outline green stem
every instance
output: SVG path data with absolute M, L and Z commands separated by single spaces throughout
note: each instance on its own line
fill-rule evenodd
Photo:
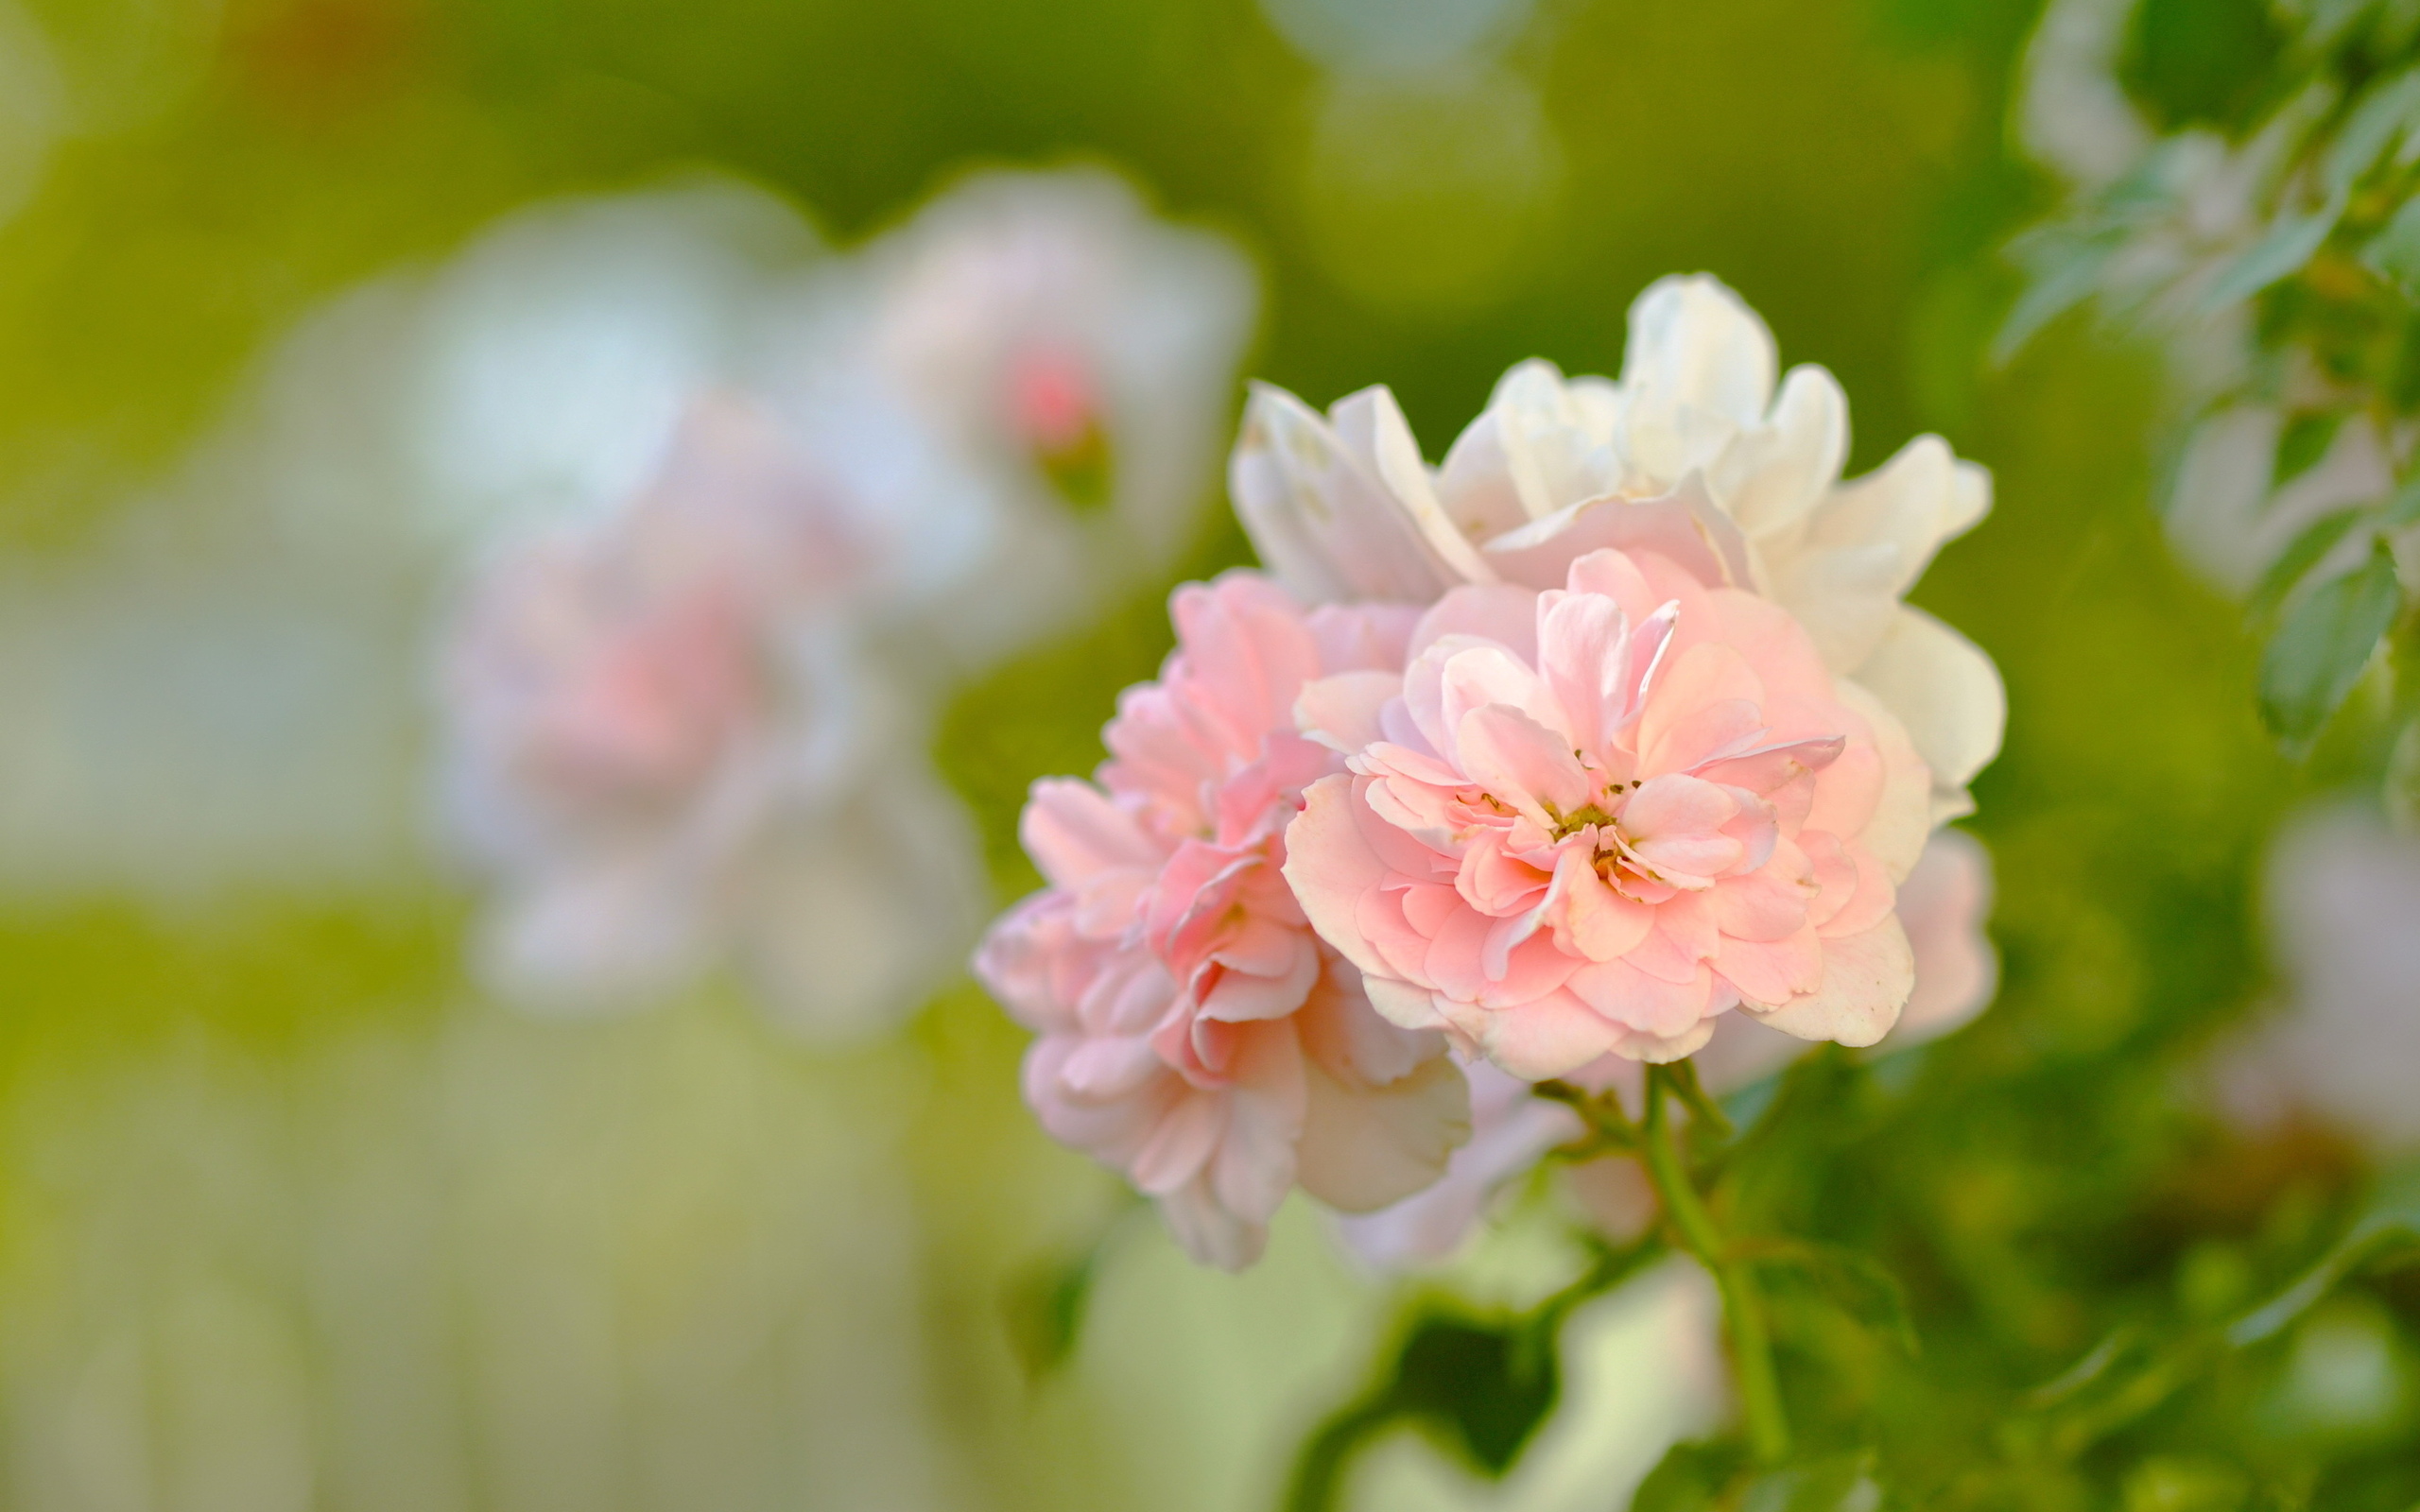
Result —
M 1732 1254 L 1689 1176 L 1676 1143 L 1667 1106 L 1667 1093 L 1680 1094 L 1672 1072 L 1664 1065 L 1647 1066 L 1644 1161 L 1682 1243 L 1715 1278 L 1722 1301 L 1750 1445 L 1758 1461 L 1772 1466 L 1788 1458 L 1790 1435 L 1775 1376 L 1763 1301 L 1748 1264 Z

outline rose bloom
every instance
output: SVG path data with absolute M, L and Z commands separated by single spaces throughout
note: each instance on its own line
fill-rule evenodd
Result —
M 2005 697 L 1991 660 L 1956 631 L 1901 601 L 1942 543 L 1971 527 L 1989 508 L 1989 476 L 1931 436 L 1918 438 L 1869 476 L 1841 481 L 1848 442 L 1846 399 L 1824 369 L 1802 365 L 1775 383 L 1776 347 L 1764 324 L 1732 291 L 1709 277 L 1663 279 L 1633 304 L 1622 379 L 1569 378 L 1539 360 L 1514 367 L 1437 469 L 1428 468 L 1392 396 L 1381 386 L 1346 397 L 1323 418 L 1281 389 L 1255 388 L 1230 469 L 1236 507 L 1265 564 L 1307 601 L 1376 597 L 1426 604 L 1459 583 L 1559 588 L 1574 560 L 1598 548 L 1655 551 L 1702 579 L 1761 593 L 1794 615 L 1831 673 L 1852 677 L 1896 716 L 1932 773 L 1934 822 L 1971 811 L 1964 785 L 1998 750 Z
M 1397 679 L 1413 611 L 1385 607 L 1302 609 L 1265 577 L 1241 572 L 1178 591 L 1172 605 L 1179 641 L 1158 681 L 1128 690 L 1105 736 L 1112 755 L 1094 784 L 1068 779 L 1038 782 L 1022 822 L 1024 842 L 1049 884 L 996 923 L 976 957 L 976 971 L 1011 1012 L 1040 1035 L 1025 1061 L 1025 1094 L 1052 1136 L 1117 1168 L 1157 1202 L 1173 1233 L 1196 1259 L 1236 1269 L 1259 1256 L 1273 1211 L 1294 1184 L 1344 1211 L 1381 1208 L 1435 1180 L 1467 1126 L 1465 1084 L 1434 1029 L 1392 1025 L 1373 1011 L 1354 966 L 1315 936 L 1284 878 L 1287 830 L 1307 782 L 1342 770 L 1340 757 L 1294 730 L 1294 702 L 1307 680 L 1341 673 Z
M 929 773 L 890 751 L 909 732 L 861 663 L 851 627 L 856 588 L 868 571 L 828 483 L 762 414 L 734 399 L 711 398 L 694 405 L 655 481 L 615 516 L 535 536 L 498 554 L 474 586 L 450 631 L 441 689 L 446 730 L 445 796 L 453 831 L 500 889 L 479 948 L 481 974 L 508 997 L 558 1011 L 632 1005 L 670 991 L 719 958 L 735 958 L 786 1022 L 812 1034 L 850 1033 L 888 1020 L 936 984 L 973 912 L 972 840 L 958 808 Z
M 1893 904 L 1929 832 L 1929 775 L 1894 717 L 1855 682 L 1829 675 L 1806 632 L 1773 603 L 1735 588 L 1714 588 L 1657 553 L 1601 550 L 1573 562 L 1565 588 L 1540 593 L 1509 585 L 1456 588 L 1421 618 L 1403 679 L 1347 673 L 1311 684 L 1300 702 L 1305 728 L 1350 756 L 1349 770 L 1314 782 L 1288 836 L 1287 876 L 1317 932 L 1362 970 L 1373 1005 L 1404 1027 L 1443 1029 L 1459 1047 L 1530 1080 L 1565 1075 L 1607 1056 L 1666 1062 L 1704 1046 L 1720 1015 L 1735 1007 L 1799 1038 L 1871 1045 L 1892 1028 L 1913 986 L 1910 944 Z

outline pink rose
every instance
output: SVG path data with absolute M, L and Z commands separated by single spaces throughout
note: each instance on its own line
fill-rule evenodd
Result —
M 1460 1045 L 1527 1079 L 1563 1075 L 1605 1056 L 1668 1061 L 1704 1045 L 1720 1014 L 1736 1006 L 1797 1037 L 1871 1045 L 1893 1026 L 1913 985 L 1910 947 L 1893 903 L 1928 833 L 1929 775 L 1896 721 L 1854 682 L 1833 680 L 1803 628 L 1777 605 L 1735 589 L 1708 587 L 1660 555 L 1602 550 L 1575 561 L 1563 592 L 1488 584 L 1453 590 L 1421 619 L 1401 684 L 1363 672 L 1328 677 L 1304 692 L 1304 728 L 1351 757 L 1349 770 L 1314 782 L 1288 836 L 1287 876 L 1317 931 L 1363 971 L 1374 1006 L 1405 1028 L 1442 1028 Z
M 1315 936 L 1284 877 L 1286 833 L 1308 782 L 1342 770 L 1337 754 L 1295 732 L 1294 703 L 1307 681 L 1339 674 L 1397 679 L 1414 611 L 1383 606 L 1305 611 L 1265 577 L 1241 572 L 1179 590 L 1172 604 L 1180 642 L 1157 682 L 1128 690 L 1105 736 L 1112 755 L 1094 784 L 1067 779 L 1038 782 L 1022 822 L 1026 845 L 1050 885 L 999 920 L 977 955 L 976 971 L 1009 1009 L 1041 1036 L 1026 1060 L 1025 1093 L 1052 1136 L 1119 1169 L 1157 1201 L 1171 1229 L 1196 1258 L 1234 1269 L 1258 1257 L 1270 1216 L 1293 1185 L 1346 1211 L 1380 1208 L 1433 1181 L 1467 1128 L 1465 1087 L 1437 1033 L 1392 1025 L 1371 1009 L 1354 967 Z
M 615 511 L 511 543 L 485 565 L 448 628 L 440 689 L 445 730 L 444 796 L 453 832 L 494 885 L 476 964 L 492 987 L 527 1005 L 551 1011 L 611 1010 L 658 1001 L 725 960 L 737 966 L 786 1024 L 814 1037 L 853 1036 L 887 1023 L 925 996 L 974 925 L 975 885 L 958 808 L 921 764 L 897 757 L 916 737 L 862 656 L 855 626 L 875 563 L 852 527 L 852 498 L 769 418 L 744 401 L 708 394 L 695 403 L 652 484 Z

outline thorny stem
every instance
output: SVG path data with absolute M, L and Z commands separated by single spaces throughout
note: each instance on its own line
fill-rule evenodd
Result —
M 1693 1183 L 1675 1139 L 1667 1103 L 1668 1093 L 1692 1103 L 1693 1081 L 1685 1084 L 1671 1067 L 1651 1064 L 1646 1068 L 1644 1161 L 1680 1241 L 1715 1278 L 1723 1304 L 1750 1445 L 1757 1460 L 1770 1466 L 1788 1457 L 1790 1435 L 1776 1380 L 1763 1300 L 1748 1263 L 1731 1252 Z

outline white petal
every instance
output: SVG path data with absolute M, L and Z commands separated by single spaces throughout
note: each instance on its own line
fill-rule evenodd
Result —
M 1411 511 L 1322 416 L 1284 390 L 1255 385 L 1230 465 L 1230 485 L 1237 514 L 1263 562 L 1292 593 L 1312 603 L 1368 598 L 1427 603 L 1461 578 L 1425 537 Z M 1374 437 L 1378 421 L 1371 417 L 1364 437 Z
M 1491 581 L 1473 545 L 1455 526 L 1440 506 L 1431 478 L 1409 426 L 1391 390 L 1380 385 L 1351 394 L 1331 408 L 1331 420 L 1340 440 L 1354 450 L 1409 520 L 1422 543 L 1461 581 Z
M 1806 1040 L 1828 1040 L 1855 1047 L 1877 1043 L 1896 1022 L 1913 987 L 1914 970 L 1910 945 L 1895 914 L 1862 935 L 1824 941 L 1824 978 L 1823 988 L 1778 1008 L 1754 1015 L 1762 1022 Z
M 1989 1004 L 1997 987 L 1997 956 L 1983 928 L 1991 909 L 1993 889 L 1990 856 L 1979 842 L 1961 830 L 1937 830 L 1916 867 L 1900 888 L 1896 907 L 1910 940 L 1915 971 L 1913 990 L 1889 1042 L 1894 1048 L 1920 1043 L 1958 1029 Z
M 1818 366 L 1800 366 L 1787 374 L 1768 424 L 1740 438 L 1711 466 L 1709 481 L 1730 517 L 1752 538 L 1783 529 L 1804 517 L 1839 480 L 1849 439 L 1846 398 L 1830 373 Z
M 1931 772 L 1935 792 L 1945 799 L 1954 799 L 1999 751 L 2006 721 L 2006 696 L 1998 672 L 1988 655 L 1962 635 L 1919 609 L 1901 605 L 1871 655 L 1855 670 L 1854 679 L 1896 715 Z
M 1742 428 L 1760 423 L 1772 395 L 1777 363 L 1775 344 L 1764 322 L 1736 293 L 1708 274 L 1662 278 L 1642 293 L 1630 309 L 1622 381 L 1633 406 L 1647 404 L 1666 412 L 1687 407 L 1724 417 Z

